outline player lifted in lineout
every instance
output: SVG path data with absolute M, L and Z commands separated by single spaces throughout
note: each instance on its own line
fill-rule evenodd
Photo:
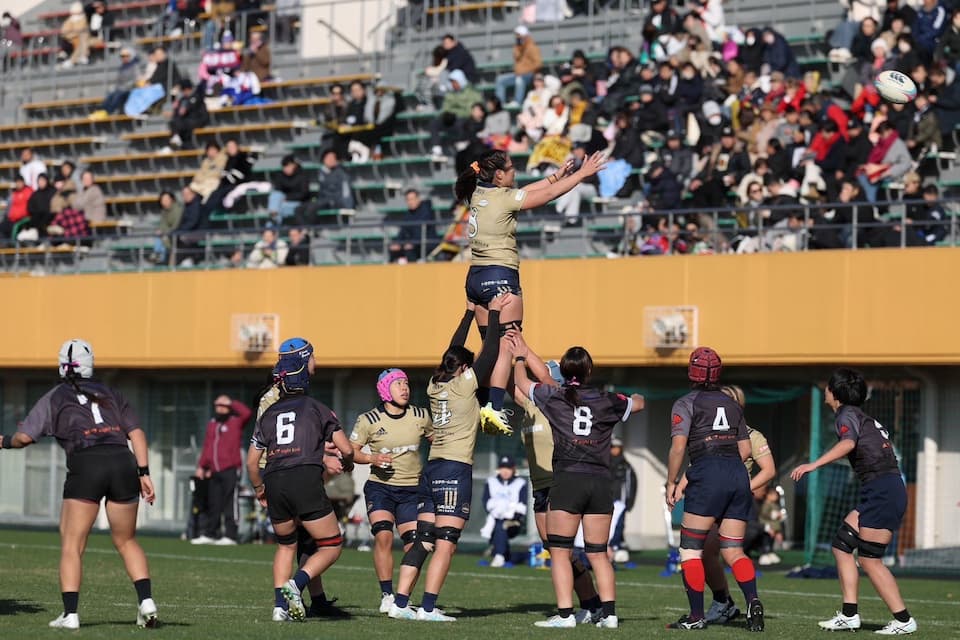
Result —
M 693 390 L 674 403 L 672 412 L 671 445 L 669 452 L 666 491 L 667 505 L 672 509 L 682 496 L 679 485 L 684 456 L 689 455 L 689 466 L 686 472 L 687 486 L 681 530 L 680 552 L 683 581 L 690 605 L 690 612 L 668 627 L 683 630 L 703 629 L 706 625 L 704 606 L 705 573 L 702 555 L 706 539 L 714 523 L 719 523 L 718 531 L 721 554 L 731 568 L 747 602 L 747 629 L 758 632 L 764 631 L 764 608 L 758 597 L 754 564 L 743 552 L 743 541 L 753 502 L 749 475 L 743 462 L 752 454 L 748 431 L 740 404 L 720 390 L 719 383 L 722 363 L 719 355 L 710 347 L 700 347 L 692 352 L 687 373 Z
M 836 414 L 835 426 L 838 443 L 813 462 L 798 466 L 790 475 L 796 482 L 808 473 L 842 458 L 847 457 L 861 484 L 859 502 L 841 524 L 832 543 L 841 586 L 842 608 L 833 618 L 818 623 L 823 629 L 855 631 L 861 627 L 858 605 L 859 570 L 853 554 L 857 552 L 860 565 L 895 618 L 875 633 L 882 635 L 902 635 L 916 633 L 918 626 L 908 611 L 892 573 L 883 563 L 885 551 L 902 522 L 907 506 L 907 493 L 889 434 L 879 422 L 862 411 L 861 407 L 867 398 L 868 390 L 863 375 L 851 369 L 840 368 L 831 375 L 825 393 L 825 402 Z

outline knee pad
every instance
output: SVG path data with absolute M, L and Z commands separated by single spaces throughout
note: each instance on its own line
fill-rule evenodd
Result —
M 410 548 L 405 553 L 401 562 L 402 565 L 414 567 L 418 570 L 423 566 L 429 553 L 433 550 L 435 539 L 435 532 L 433 523 L 429 522 L 419 521 L 416 529 L 413 542 Z
M 586 567 L 580 559 L 576 557 L 571 557 L 571 562 L 573 573 L 574 581 L 589 570 Z
M 277 543 L 283 545 L 287 546 L 297 544 L 298 538 L 296 530 L 288 534 L 283 535 L 277 534 L 275 535 Z
M 323 538 L 315 539 L 318 549 L 328 549 L 342 546 L 344 542 L 344 538 L 342 534 Z
M 881 559 L 884 557 L 887 548 L 887 544 L 860 539 L 858 548 L 860 558 Z
M 846 522 L 843 522 L 839 528 L 832 542 L 832 547 L 844 553 L 853 554 L 856 549 L 860 547 L 861 541 L 857 531 Z
M 499 329 L 500 337 L 503 337 L 507 331 L 511 330 L 515 330 L 522 333 L 522 323 L 521 319 L 516 321 L 512 321 L 504 324 L 500 324 Z
M 743 537 L 731 537 L 720 535 L 719 538 L 719 545 L 721 549 L 739 548 L 743 548 Z
M 459 539 L 462 533 L 462 530 L 455 527 L 446 526 L 448 527 L 442 527 L 436 528 L 436 539 L 446 541 L 454 545 L 458 544 Z
M 375 537 L 380 533 L 386 531 L 392 534 L 394 523 L 390 521 L 381 520 L 371 524 L 371 534 Z
M 680 533 L 680 546 L 681 550 L 689 550 L 702 551 L 704 547 L 709 530 L 692 529 L 681 526 Z
M 411 544 L 415 542 L 417 535 L 416 530 L 410 530 L 401 534 L 401 540 L 404 545 Z
M 607 553 L 607 545 L 604 543 L 590 543 L 584 542 L 584 550 L 587 554 L 598 553 Z
M 572 536 L 564 536 L 553 534 L 547 534 L 549 548 L 556 548 L 573 549 L 575 538 Z

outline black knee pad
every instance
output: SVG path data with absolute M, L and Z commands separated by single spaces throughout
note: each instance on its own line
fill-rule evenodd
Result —
M 433 545 L 436 540 L 436 530 L 433 522 L 425 521 L 418 521 L 416 531 L 416 539 L 428 545 Z
M 691 529 L 681 526 L 680 535 L 680 548 L 690 550 L 701 550 L 704 548 L 707 535 L 710 532 L 707 530 Z
M 288 534 L 282 535 L 276 534 L 276 540 L 278 544 L 285 545 L 292 545 L 297 544 L 298 540 L 297 532 L 295 531 Z
M 411 544 L 416 541 L 417 534 L 416 530 L 410 530 L 401 534 L 401 539 L 404 545 Z
M 571 557 L 571 562 L 573 573 L 574 581 L 589 570 L 586 567 L 580 559 L 576 557 Z
M 860 548 L 861 542 L 857 531 L 846 522 L 843 522 L 836 533 L 832 543 L 832 547 L 844 553 L 853 554 L 856 549 Z
M 607 553 L 607 545 L 604 543 L 590 543 L 584 542 L 584 551 L 589 554 L 594 553 Z
M 574 546 L 575 537 L 571 536 L 564 536 L 553 534 L 548 534 L 548 542 L 549 548 L 559 548 L 572 549 Z
M 381 520 L 376 522 L 371 525 L 371 533 L 375 538 L 378 533 L 386 531 L 392 533 L 394 525 L 394 523 L 390 521 Z
M 440 527 L 436 529 L 436 539 L 446 541 L 454 545 L 458 544 L 458 542 L 462 533 L 462 530 L 455 527 L 446 526 L 448 527 Z
M 882 559 L 886 553 L 887 544 L 860 539 L 859 544 L 859 555 L 861 558 Z

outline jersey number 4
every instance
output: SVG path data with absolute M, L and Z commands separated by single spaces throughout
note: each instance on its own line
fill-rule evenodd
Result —
M 278 415 L 276 421 L 277 438 L 276 439 L 278 445 L 286 445 L 292 443 L 294 439 L 296 414 L 293 412 L 285 412 Z
M 718 407 L 716 415 L 713 424 L 712 429 L 716 431 L 725 431 L 731 429 L 725 412 L 725 407 Z
M 589 436 L 592 430 L 593 420 L 592 410 L 587 406 L 577 406 L 574 412 L 574 419 L 572 427 L 574 434 L 580 436 Z

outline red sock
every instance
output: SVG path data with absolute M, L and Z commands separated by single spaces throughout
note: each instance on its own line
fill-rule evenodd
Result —
M 756 576 L 754 566 L 752 562 L 749 558 L 744 556 L 734 562 L 731 568 L 734 576 L 742 591 L 748 604 L 757 598 Z

